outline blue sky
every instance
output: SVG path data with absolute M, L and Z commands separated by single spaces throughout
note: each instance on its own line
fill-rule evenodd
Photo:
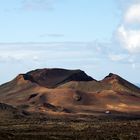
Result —
M 112 0 L 108 0 L 108 3 L 104 2 L 103 4 L 102 0 L 95 1 L 91 0 L 85 1 L 87 0 L 69 0 L 71 1 L 65 0 L 51 0 L 47 3 L 45 3 L 46 0 L 24 0 L 26 1 L 20 0 L 5 0 L 0 6 L 1 11 L 0 18 L 1 16 L 0 31 L 1 29 L 0 40 L 2 42 L 33 42 L 68 41 L 92 41 L 97 39 L 102 41 L 103 40 L 110 40 L 112 35 L 112 31 L 116 29 L 117 26 L 120 19 L 118 12 L 116 3 Z M 27 5 L 31 5 L 29 9 Z M 49 6 L 44 7 L 45 4 Z
M 74 69 L 82 69 L 95 78 L 99 80 L 111 72 L 116 73 L 134 83 L 140 83 L 139 75 L 140 65 L 140 13 L 140 0 L 109 0 L 105 1 L 101 0 L 28 0 L 6 0 L 1 2 L 0 3 L 0 60 L 0 83 L 3 83 L 14 78 L 17 74 L 26 72 L 33 69 L 48 67 L 60 67 Z

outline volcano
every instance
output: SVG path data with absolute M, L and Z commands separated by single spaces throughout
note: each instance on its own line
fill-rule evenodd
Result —
M 70 115 L 74 114 L 75 115 L 80 114 L 89 115 L 109 114 L 115 112 L 123 113 L 136 114 L 140 115 L 140 88 L 134 85 L 128 81 L 124 79 L 118 75 L 111 73 L 102 80 L 98 81 L 91 77 L 87 75 L 84 71 L 80 70 L 73 70 L 61 69 L 57 68 L 51 69 L 46 68 L 44 69 L 39 69 L 28 72 L 24 74 L 20 74 L 15 78 L 9 82 L 6 83 L 0 86 L 0 102 L 4 104 L 8 104 L 14 108 L 21 109 L 31 113 L 38 113 L 58 115 L 63 115 L 65 114 Z

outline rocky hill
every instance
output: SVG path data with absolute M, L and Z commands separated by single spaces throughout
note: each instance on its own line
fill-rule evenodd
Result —
M 115 112 L 120 112 L 134 114 L 140 114 L 140 88 L 134 85 L 126 80 L 115 74 L 111 73 L 102 80 L 98 81 L 87 75 L 84 71 L 78 70 L 54 69 L 44 69 L 39 69 L 28 72 L 24 74 L 20 74 L 15 78 L 11 81 L 0 86 L 0 101 L 6 104 L 9 104 L 17 108 L 30 112 L 37 112 L 46 114 L 61 115 L 74 115 L 78 114 L 93 115 L 102 115 Z

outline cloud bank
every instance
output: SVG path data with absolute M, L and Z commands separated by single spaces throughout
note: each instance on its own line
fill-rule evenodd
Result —
M 124 13 L 123 17 L 122 22 L 118 28 L 117 31 L 117 36 L 120 43 L 128 52 L 133 53 L 140 53 L 140 0 L 139 2 L 137 1 L 133 1 L 133 3 L 132 3 L 128 6 L 124 12 Z

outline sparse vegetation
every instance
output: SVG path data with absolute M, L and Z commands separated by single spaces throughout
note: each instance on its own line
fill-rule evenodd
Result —
M 104 120 L 96 119 L 92 121 L 77 121 L 62 119 L 64 120 L 54 119 L 43 119 L 28 118 L 24 119 L 16 119 L 0 122 L 0 140 L 47 140 L 98 140 L 139 140 L 140 138 L 140 120 L 110 120 Z

